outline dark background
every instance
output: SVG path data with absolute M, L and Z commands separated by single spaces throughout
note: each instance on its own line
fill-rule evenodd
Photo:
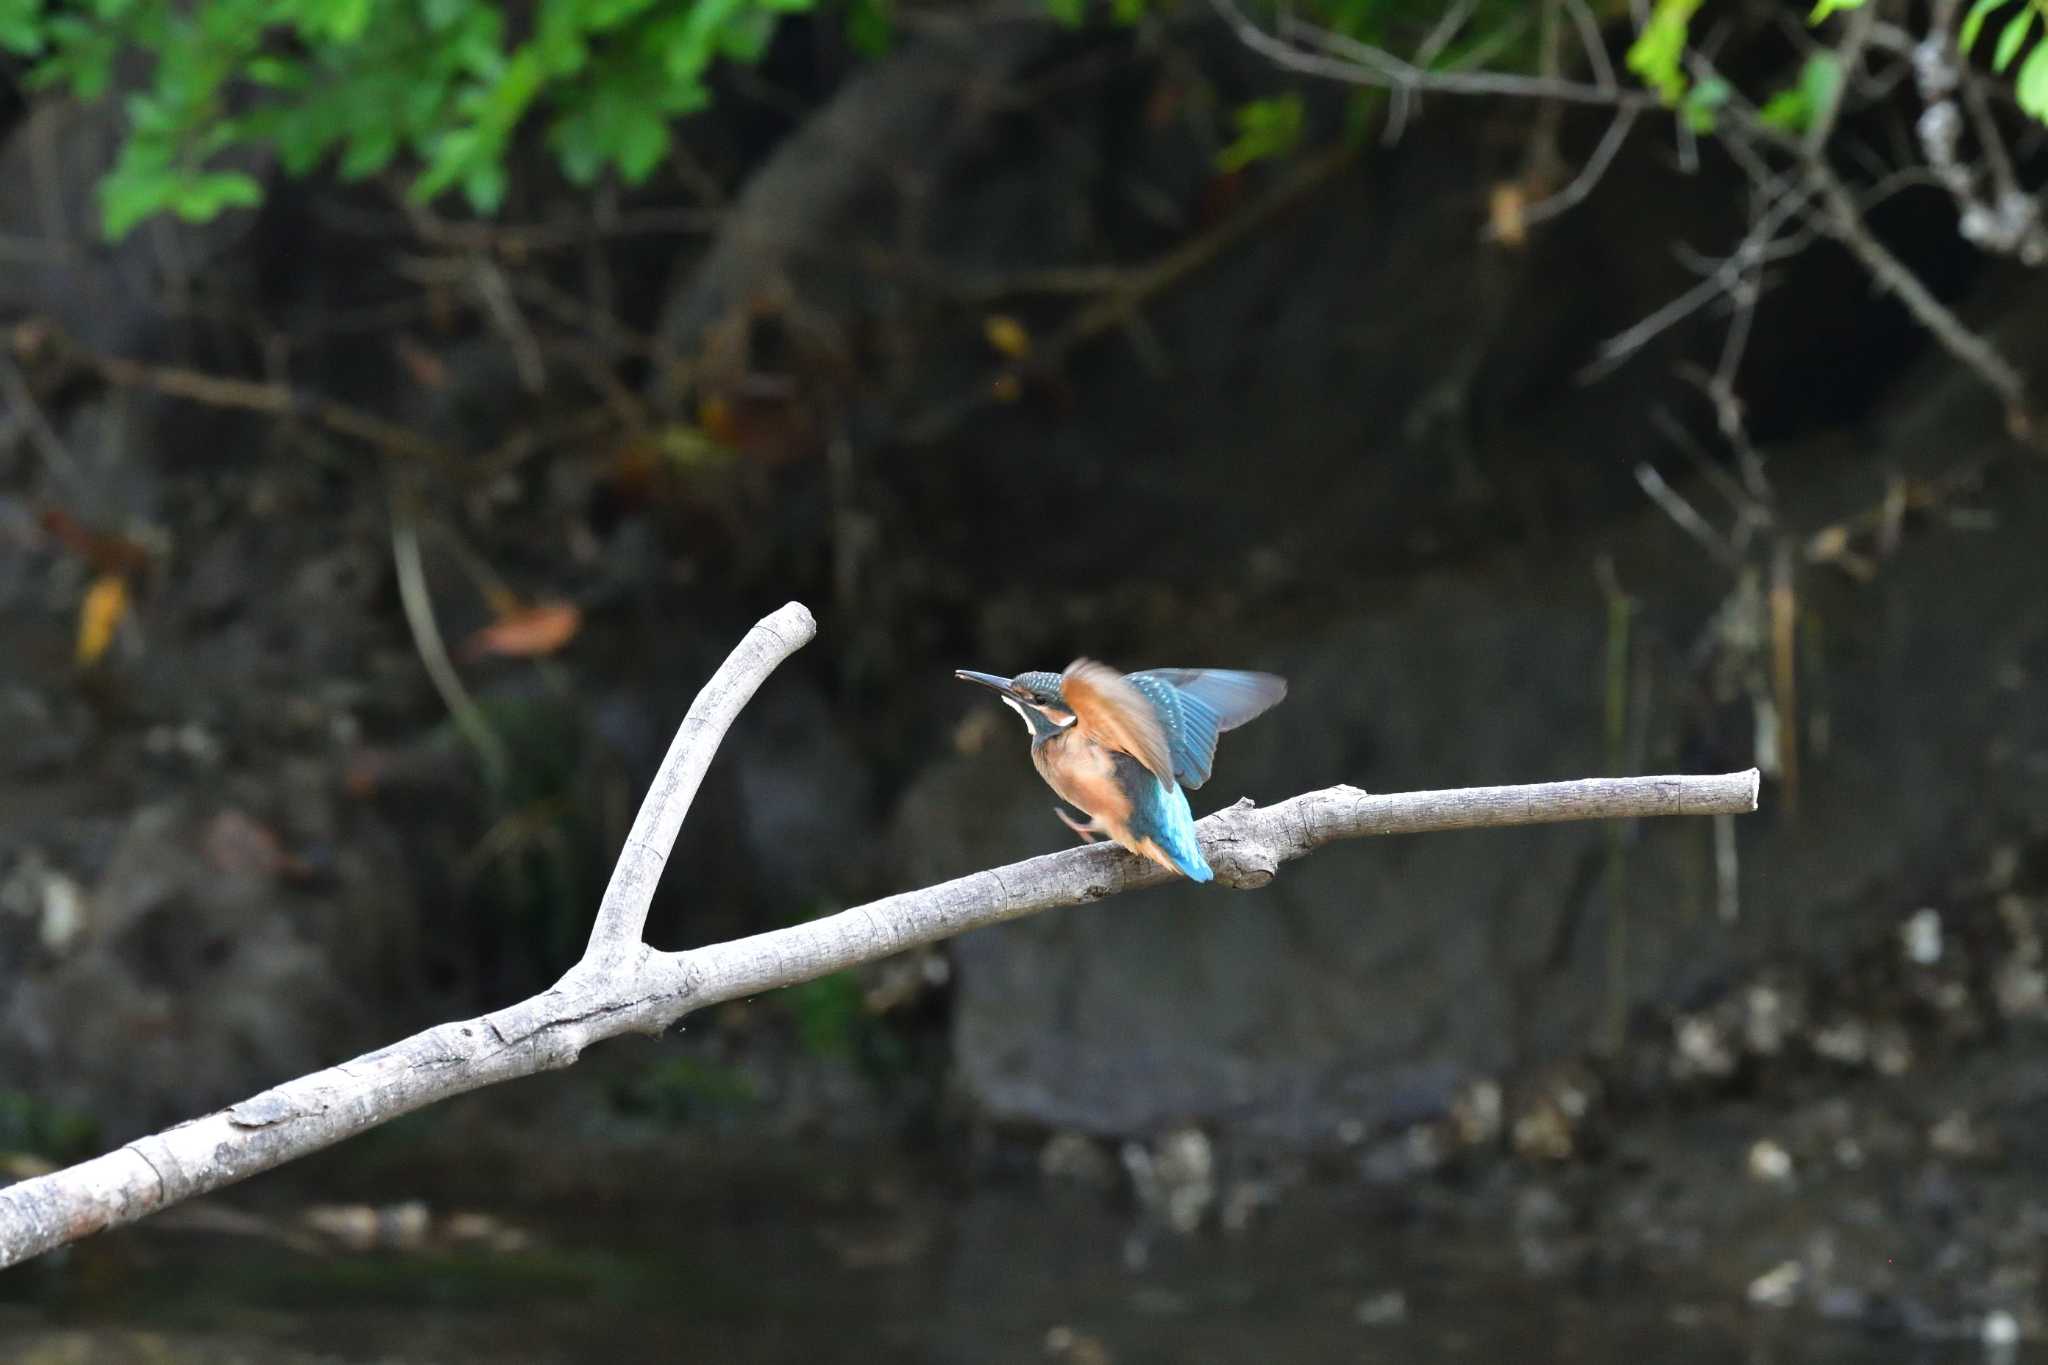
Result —
M 1082 652 L 1123 666 L 1257 667 L 1289 677 L 1283 705 L 1225 740 L 1196 812 L 1345 781 L 1380 792 L 1634 772 L 1767 770 L 1755 816 L 1435 835 L 1330 847 L 1252 895 L 1179 885 L 1043 916 L 597 1050 L 574 1072 L 451 1103 L 214 1202 L 81 1247 L 0 1282 L 0 1342 L 115 1361 L 145 1338 L 178 1358 L 841 1358 L 849 1333 L 916 1359 L 1437 1359 L 1546 1339 L 1553 1358 L 1861 1357 L 1865 1342 L 1955 1341 L 2040 1323 L 2041 916 L 2048 911 L 2048 488 L 1996 399 L 1826 242 L 1771 272 L 1737 384 L 1771 495 L 1737 561 L 1719 562 L 1642 491 L 1643 462 L 1725 529 L 1733 455 L 1685 366 L 1715 363 L 1728 314 L 1709 307 L 1591 381 L 1595 348 L 1685 290 L 1744 230 L 1742 178 L 1710 147 L 1690 172 L 1646 121 L 1583 205 L 1511 247 L 1481 240 L 1490 187 L 1519 173 L 1527 109 L 1436 99 L 1397 144 L 1216 173 L 1214 121 L 1175 112 L 1253 94 L 1272 72 L 1213 24 L 1152 44 L 1029 21 L 941 25 L 870 63 L 803 23 L 683 138 L 697 173 L 593 205 L 527 164 L 497 228 L 404 214 L 382 190 L 272 180 L 264 210 L 100 243 L 90 213 L 116 115 L 47 98 L 0 104 L 0 236 L 1 318 L 12 328 L 0 474 L 0 1137 L 14 1174 L 85 1155 L 442 1020 L 517 1000 L 573 961 L 626 823 L 693 692 L 758 615 L 801 599 L 821 629 L 741 716 L 695 804 L 649 926 L 657 947 L 713 942 L 1068 845 L 1011 719 L 950 671 L 1058 668 Z M 2043 342 L 2041 281 L 1964 245 L 1948 198 L 1925 188 L 1886 198 L 1868 221 L 1950 306 L 2024 368 Z M 394 537 L 418 536 L 438 625 L 509 766 L 482 770 L 423 669 L 394 573 Z M 282 419 L 107 370 L 104 357 L 279 386 L 373 413 L 442 453 L 340 435 L 303 402 Z M 580 611 L 575 638 L 544 659 L 463 654 L 496 586 Z M 126 552 L 132 605 L 100 661 L 74 658 L 88 585 Z M 1034 359 L 1010 379 L 992 314 L 1023 329 Z M 1606 123 L 1568 114 L 1561 149 L 1579 165 Z M 1874 142 L 1913 114 L 1906 97 L 1857 115 Z M 1077 296 L 1043 272 L 1115 265 Z

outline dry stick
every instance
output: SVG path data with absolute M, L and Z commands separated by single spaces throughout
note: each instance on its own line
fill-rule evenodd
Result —
M 1003 283 L 1073 293 L 1077 283 L 1101 281 L 1103 296 L 1076 310 L 1058 329 L 1035 346 L 1027 364 L 1003 366 L 973 390 L 909 420 L 903 428 L 902 440 L 923 446 L 946 438 L 974 413 L 997 402 L 1001 379 L 1053 372 L 1081 346 L 1116 327 L 1138 323 L 1143 306 L 1215 260 L 1222 253 L 1288 209 L 1354 159 L 1355 150 L 1341 144 L 1307 160 L 1258 201 L 1144 265 L 1045 272 Z
M 791 985 L 1044 909 L 1086 903 L 1171 880 L 1174 874 L 1105 842 L 1043 856 L 732 942 L 674 953 L 655 952 L 639 940 L 655 881 L 704 770 L 741 706 L 774 668 L 813 636 L 816 624 L 805 607 L 792 602 L 757 625 L 699 694 L 649 792 L 608 890 L 584 958 L 548 991 L 499 1012 L 438 1027 L 72 1167 L 0 1189 L 0 1268 L 272 1168 L 450 1096 L 573 1063 L 590 1043 L 631 1032 L 658 1034 L 695 1009 Z M 1244 889 L 1266 885 L 1282 864 L 1336 840 L 1363 836 L 1596 819 L 1747 813 L 1756 808 L 1759 774 L 1755 769 L 1726 775 L 1637 777 L 1379 795 L 1339 785 L 1262 809 L 1242 801 L 1197 823 L 1202 845 L 1220 883 Z
M 137 388 L 214 407 L 268 414 L 282 417 L 303 416 L 340 435 L 360 440 L 393 456 L 448 463 L 454 457 L 447 449 L 414 431 L 337 400 L 305 393 L 279 384 L 219 376 L 180 367 L 155 365 L 92 351 L 39 324 L 29 324 L 33 334 L 16 348 L 49 344 L 58 352 L 120 387 Z

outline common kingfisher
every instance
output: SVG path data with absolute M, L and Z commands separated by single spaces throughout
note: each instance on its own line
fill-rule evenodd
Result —
M 1123 675 L 1102 663 L 1082 657 L 1061 672 L 1033 671 L 1010 678 L 956 669 L 956 677 L 991 688 L 1023 719 L 1029 733 L 1034 767 L 1059 797 L 1092 817 L 1085 825 L 1055 807 L 1057 815 L 1087 843 L 1104 833 L 1124 848 L 1199 883 L 1214 878 L 1199 846 L 1185 789 L 1197 789 L 1209 779 L 1218 737 L 1260 715 L 1285 697 L 1286 680 L 1268 673 L 1211 669 L 1155 669 Z

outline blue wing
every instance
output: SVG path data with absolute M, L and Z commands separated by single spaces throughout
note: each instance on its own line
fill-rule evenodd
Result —
M 1154 669 L 1127 675 L 1127 679 L 1150 701 L 1166 734 L 1174 775 L 1179 784 L 1190 789 L 1200 788 L 1210 777 L 1219 734 L 1242 725 L 1265 711 L 1286 696 L 1286 680 L 1267 673 L 1210 669 Z

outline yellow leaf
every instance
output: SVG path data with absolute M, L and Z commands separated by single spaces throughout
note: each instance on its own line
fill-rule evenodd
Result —
M 1505 246 L 1518 247 L 1525 244 L 1527 237 L 1527 227 L 1524 213 L 1527 201 L 1522 187 L 1514 182 L 1502 182 L 1494 186 L 1490 200 L 1490 217 L 1493 236 Z
M 88 667 L 96 663 L 110 646 L 114 633 L 127 612 L 128 596 L 125 578 L 115 574 L 104 574 L 95 580 L 85 598 L 80 611 L 76 654 L 79 665 Z
M 1030 334 L 1024 325 L 1013 317 L 1002 314 L 988 314 L 983 321 L 984 335 L 990 346 L 998 352 L 1013 359 L 1021 359 L 1029 355 L 1032 345 Z

